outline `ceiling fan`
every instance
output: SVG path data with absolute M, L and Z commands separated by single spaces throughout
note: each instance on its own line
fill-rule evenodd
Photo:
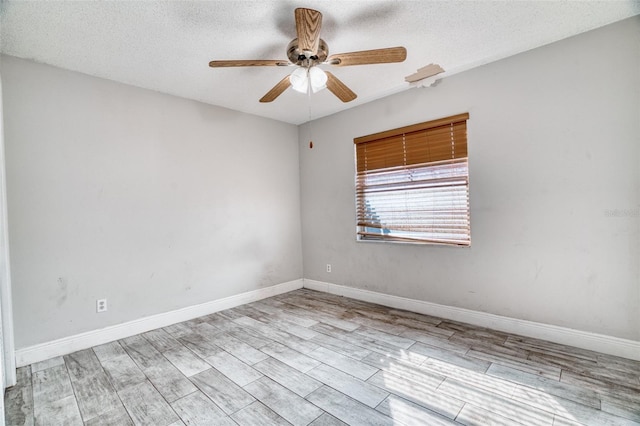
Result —
M 402 47 L 396 47 L 344 53 L 328 56 L 328 45 L 319 37 L 322 24 L 322 14 L 316 10 L 304 8 L 297 8 L 294 13 L 297 33 L 297 37 L 290 42 L 287 48 L 287 54 L 288 60 L 216 60 L 209 62 L 209 67 L 276 66 L 298 66 L 291 75 L 286 76 L 261 98 L 259 102 L 272 102 L 289 87 L 302 93 L 316 92 L 325 88 L 329 90 L 343 102 L 348 102 L 353 100 L 358 96 L 341 81 L 331 73 L 320 69 L 318 65 L 344 66 L 401 62 L 406 59 L 406 49 Z

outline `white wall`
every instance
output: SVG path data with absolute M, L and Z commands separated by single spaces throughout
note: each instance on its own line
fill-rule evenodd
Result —
M 437 86 L 427 89 L 413 89 L 300 127 L 300 148 L 304 274 L 305 278 L 537 322 L 640 341 L 640 59 L 640 17 L 634 18 L 444 79 Z M 471 113 L 468 124 L 472 247 L 463 248 L 355 242 L 354 164 L 353 138 L 381 131 L 463 112 Z M 621 217 L 607 217 L 607 210 L 630 210 Z M 325 264 L 332 263 L 332 273 L 326 273 Z
M 294 126 L 5 56 L 1 64 L 4 92 L 8 198 L 14 304 L 16 347 L 20 348 L 276 284 L 302 278 L 297 130 Z M 109 312 L 96 315 L 95 301 L 107 297 Z

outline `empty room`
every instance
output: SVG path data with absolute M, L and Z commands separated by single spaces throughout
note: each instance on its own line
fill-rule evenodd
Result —
M 561 426 L 640 425 L 640 1 L 1 1 L 0 6 L 0 376 L 4 391 L 0 416 L 7 425 L 520 425 Z

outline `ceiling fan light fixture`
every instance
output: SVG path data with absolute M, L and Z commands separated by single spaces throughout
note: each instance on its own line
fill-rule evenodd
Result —
M 293 71 L 289 78 L 292 88 L 298 92 L 307 94 L 310 88 L 312 93 L 315 93 L 326 88 L 327 79 L 328 79 L 327 75 L 322 69 L 314 67 L 308 68 L 300 67 Z

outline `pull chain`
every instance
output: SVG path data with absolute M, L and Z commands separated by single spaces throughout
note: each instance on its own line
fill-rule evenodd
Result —
M 309 148 L 312 149 L 313 147 L 313 142 L 312 138 L 313 134 L 312 130 L 311 109 L 311 93 L 312 93 L 311 89 L 311 85 L 309 85 L 308 94 L 308 113 L 309 131 L 310 139 L 309 144 Z

